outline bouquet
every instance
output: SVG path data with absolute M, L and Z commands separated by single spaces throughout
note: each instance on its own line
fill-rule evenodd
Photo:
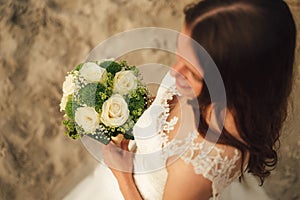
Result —
M 85 135 L 87 135 L 107 145 L 113 138 L 120 134 L 127 139 L 133 139 L 132 130 L 134 125 L 147 107 L 150 99 L 148 90 L 142 82 L 138 69 L 134 66 L 130 66 L 124 61 L 103 60 L 97 61 L 82 63 L 77 66 L 67 75 L 63 84 L 63 96 L 60 105 L 60 110 L 65 112 L 63 124 L 66 128 L 66 134 L 73 139 L 77 139 Z

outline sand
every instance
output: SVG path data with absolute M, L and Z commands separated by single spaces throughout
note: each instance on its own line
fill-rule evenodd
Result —
M 84 61 L 89 52 L 100 42 L 117 33 L 137 27 L 154 26 L 169 28 L 179 30 L 182 23 L 182 9 L 188 0 L 178 1 L 138 0 L 134 1 L 124 0 L 77 0 L 73 1 L 65 0 L 0 0 L 0 144 L 0 199 L 61 199 L 66 195 L 86 176 L 93 173 L 95 168 L 100 165 L 86 150 L 80 142 L 71 140 L 64 135 L 64 129 L 61 123 L 62 115 L 59 111 L 59 104 L 62 93 L 61 88 L 66 72 L 71 70 L 76 64 Z M 300 122 L 300 89 L 300 80 L 298 75 L 293 93 L 294 101 L 294 109 L 287 122 L 282 138 L 281 156 L 278 167 L 265 185 L 266 192 L 275 199 L 300 199 L 300 149 Z M 140 64 L 149 60 L 166 64 L 170 63 L 169 57 L 163 53 L 150 52 L 132 61 Z M 300 26 L 300 0 L 295 0 L 288 1 L 297 22 L 298 30 Z M 300 58 L 300 46 L 298 42 L 297 49 L 297 57 Z M 150 60 L 149 53 L 154 53 Z M 300 66 L 298 60 L 297 69 Z M 298 33 L 298 41 L 300 37 Z

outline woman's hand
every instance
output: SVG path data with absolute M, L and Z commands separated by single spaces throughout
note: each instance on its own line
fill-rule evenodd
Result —
M 118 144 L 113 143 L 115 142 L 110 142 L 109 144 L 103 147 L 103 156 L 105 164 L 109 167 L 118 180 L 118 178 L 124 176 L 128 177 L 132 177 L 133 169 L 133 158 L 134 154 L 128 150 L 128 146 L 129 140 L 123 139 L 122 141 L 118 142 Z
M 135 184 L 133 176 L 133 158 L 134 154 L 128 150 L 128 146 L 129 140 L 124 139 L 119 143 L 121 144 L 117 145 L 112 142 L 107 145 L 103 147 L 102 152 L 103 150 L 103 155 L 104 161 L 108 167 L 109 167 L 116 178 L 118 182 L 119 186 L 120 189 L 125 199 L 134 199 L 141 200 L 142 198 Z

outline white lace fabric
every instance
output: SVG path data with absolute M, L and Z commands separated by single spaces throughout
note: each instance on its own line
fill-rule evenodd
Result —
M 189 133 L 187 138 L 184 140 L 171 140 L 164 150 L 165 154 L 168 163 L 172 162 L 176 162 L 177 159 L 182 159 L 186 164 L 190 164 L 193 166 L 195 174 L 200 174 L 212 182 L 213 199 L 218 199 L 218 195 L 232 182 L 238 178 L 241 175 L 239 166 L 241 158 L 240 154 L 238 150 L 230 147 L 225 151 L 225 149 L 212 144 L 208 143 L 204 140 L 200 142 L 196 141 L 199 137 L 199 133 L 195 130 L 195 131 Z
M 163 152 L 162 156 L 166 164 L 172 160 L 174 161 L 178 158 L 182 159 L 186 164 L 190 164 L 193 166 L 195 174 L 200 174 L 212 182 L 213 200 L 219 199 L 219 195 L 227 186 L 241 175 L 240 170 L 241 157 L 239 151 L 232 147 L 217 144 L 215 145 L 204 140 L 196 130 L 188 132 L 187 137 L 182 138 L 180 139 L 176 138 L 169 140 L 168 133 L 173 130 L 179 118 L 175 116 L 168 120 L 170 109 L 168 103 L 175 95 L 179 95 L 175 85 L 171 85 L 168 89 L 158 94 L 158 96 L 152 106 L 159 105 L 162 109 L 154 114 L 157 116 L 152 116 L 152 119 L 156 119 L 156 140 L 142 141 L 136 140 L 137 148 L 137 153 L 148 153 L 147 150 L 151 149 L 152 151 L 158 148 Z M 163 192 L 167 175 L 166 169 L 153 173 L 135 176 L 136 182 L 144 199 L 162 199 Z M 152 128 L 151 131 L 155 131 Z
M 195 174 L 200 174 L 212 182 L 213 199 L 217 199 L 218 195 L 227 186 L 241 175 L 239 166 L 240 166 L 241 157 L 237 149 L 231 147 L 227 147 L 225 152 L 225 147 L 219 147 L 224 145 L 213 144 L 204 140 L 196 130 L 188 133 L 184 139 L 174 139 L 170 141 L 165 141 L 164 139 L 163 148 L 164 156 L 166 161 L 172 157 L 176 159 L 177 156 L 187 164 L 192 164 Z M 168 138 L 168 133 L 173 130 L 178 120 L 176 116 L 167 121 L 169 115 L 170 109 L 167 103 L 170 100 L 178 93 L 175 87 L 171 87 L 170 90 L 166 91 L 166 95 L 162 99 L 161 103 L 166 110 L 160 120 L 163 125 L 163 131 L 160 132 L 163 138 Z

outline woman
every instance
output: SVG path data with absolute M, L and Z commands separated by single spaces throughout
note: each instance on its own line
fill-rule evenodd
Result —
M 205 77 L 208 69 L 204 67 L 196 48 L 178 41 L 180 51 L 188 52 L 191 56 L 189 62 L 182 58 L 178 59 L 171 71 L 177 91 L 159 91 L 157 98 L 152 105 L 160 105 L 166 102 L 172 110 L 165 112 L 165 122 L 177 122 L 168 130 L 157 130 L 157 135 L 167 136 L 168 141 L 159 143 L 163 148 L 171 144 L 173 152 L 167 154 L 166 169 L 150 174 L 133 176 L 131 172 L 124 172 L 111 168 L 118 181 L 121 191 L 126 199 L 204 199 L 225 197 L 233 184 L 242 186 L 246 181 L 249 173 L 259 178 L 261 186 L 277 163 L 277 145 L 279 141 L 279 134 L 287 114 L 288 98 L 292 87 L 295 44 L 295 25 L 288 7 L 284 1 L 278 0 L 206 0 L 185 8 L 185 21 L 182 33 L 194 39 L 208 52 L 218 68 L 224 83 L 227 103 L 225 109 L 218 100 L 214 101 L 210 99 L 209 90 Z M 132 158 L 127 154 L 115 152 L 110 144 L 106 150 L 112 153 L 104 159 L 107 163 L 114 162 L 114 166 L 127 164 L 128 170 L 132 169 Z M 181 132 L 188 132 L 191 139 L 173 146 L 171 142 Z M 211 124 L 218 138 L 217 145 L 213 145 L 214 137 L 206 137 L 207 129 Z M 203 157 L 203 143 L 211 143 L 212 149 Z M 218 120 L 225 112 L 224 129 L 219 127 Z M 259 194 L 252 190 L 245 191 L 242 195 L 252 195 L 259 198 Z M 177 152 L 183 143 L 189 146 L 187 151 Z M 137 140 L 137 152 L 145 145 Z M 122 149 L 127 149 L 127 144 L 125 140 L 121 145 Z M 173 94 L 173 98 L 167 98 L 165 93 Z M 196 60 L 202 68 L 195 67 Z M 165 79 L 173 79 L 167 75 Z M 238 198 L 231 195 L 230 199 Z M 260 196 L 261 200 L 268 197 Z M 195 120 L 190 120 L 192 115 Z

